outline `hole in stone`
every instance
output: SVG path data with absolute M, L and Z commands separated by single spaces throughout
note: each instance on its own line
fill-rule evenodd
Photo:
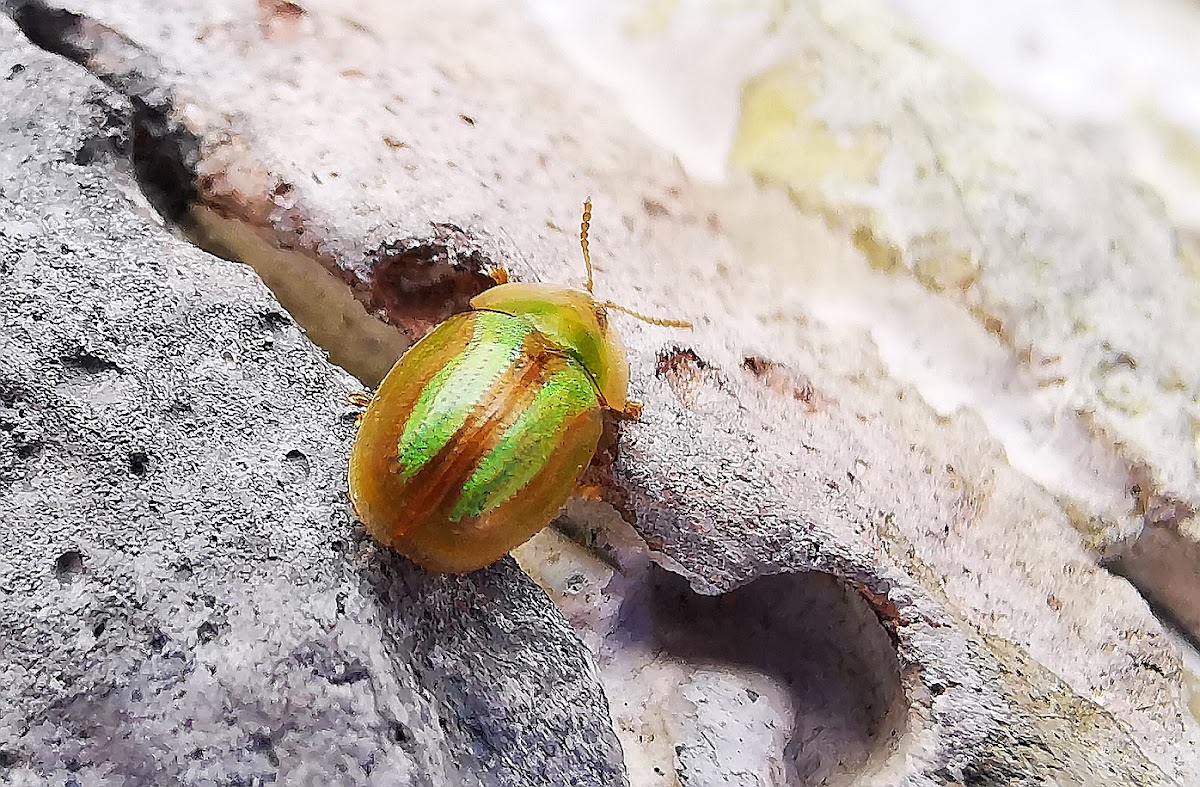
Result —
M 82 49 L 74 43 L 73 38 L 82 18 L 79 14 L 60 9 L 50 8 L 39 2 L 25 2 L 23 3 L 5 3 L 4 8 L 31 43 L 47 51 L 61 56 L 78 63 L 83 63 L 86 56 Z
M 57 559 L 55 563 L 55 573 L 58 578 L 63 579 L 67 579 L 74 575 L 78 575 L 83 573 L 85 569 L 84 560 L 84 556 L 80 551 L 74 550 L 69 550 L 62 553 Z
M 458 260 L 451 250 L 452 246 L 465 245 L 470 242 L 461 230 L 448 224 L 437 229 L 447 237 L 433 242 L 423 242 L 383 248 L 371 256 L 376 257 L 370 300 L 371 307 L 416 336 L 420 336 L 452 314 L 468 310 L 470 299 L 496 283 L 482 272 L 489 267 L 488 260 L 469 254 L 465 260 Z
M 134 451 L 129 453 L 128 458 L 128 465 L 130 472 L 136 475 L 144 475 L 148 469 L 149 461 L 149 457 L 147 453 L 143 451 Z
M 291 449 L 284 454 L 284 460 L 288 466 L 292 467 L 298 472 L 304 475 L 310 474 L 311 466 L 308 457 L 304 452 L 298 449 Z
M 767 576 L 720 596 L 698 596 L 684 579 L 652 562 L 639 535 L 611 507 L 592 501 L 574 500 L 554 525 L 514 552 L 517 559 L 552 598 L 594 653 L 633 784 L 661 787 L 692 783 L 704 773 L 707 784 L 807 785 L 848 783 L 886 767 L 907 727 L 908 713 L 895 644 L 886 627 L 887 599 L 873 606 L 861 593 L 820 572 Z
M 129 141 L 126 128 L 126 117 L 109 94 L 98 92 L 88 98 L 87 104 L 92 114 L 93 130 L 79 144 L 70 160 L 77 165 L 86 167 L 115 155 L 129 156 Z M 69 252 L 64 243 L 63 253 Z
M 664 379 L 678 399 L 689 407 L 694 405 L 699 388 L 704 379 L 717 371 L 712 365 L 702 358 L 693 349 L 675 346 L 659 353 L 656 360 L 655 373 L 659 378 Z
M 759 356 L 750 355 L 743 358 L 742 368 L 776 394 L 790 398 L 802 404 L 808 412 L 817 412 L 825 402 L 825 398 L 815 388 L 807 376 L 793 371 L 778 363 Z
M 656 374 L 669 379 L 682 376 L 690 376 L 710 368 L 710 364 L 704 361 L 694 350 L 677 346 L 658 354 L 656 364 Z
M 173 224 L 179 224 L 184 221 L 190 207 L 196 201 L 198 194 L 195 183 L 194 168 L 199 155 L 200 143 L 196 137 L 183 129 L 166 114 L 170 107 L 153 107 L 131 96 L 134 106 L 132 121 L 132 164 L 139 184 L 147 199 L 165 220 Z
M 652 565 L 637 586 L 629 587 L 619 609 L 619 629 L 645 654 L 655 654 L 653 671 L 676 672 L 681 684 L 663 699 L 663 705 L 635 709 L 644 725 L 675 725 L 676 776 L 686 784 L 689 771 L 708 774 L 760 761 L 759 784 L 822 785 L 847 783 L 882 763 L 893 752 L 904 728 L 906 709 L 897 656 L 885 629 L 862 597 L 829 575 L 812 573 L 768 576 L 720 596 L 695 595 L 683 578 Z M 610 686 L 610 700 L 617 708 L 624 698 Z
M 333 685 L 343 685 L 356 683 L 370 678 L 369 668 L 360 660 L 355 658 L 348 661 L 339 662 L 333 665 L 326 665 L 317 671 L 319 675 Z
M 254 751 L 266 751 L 273 748 L 274 744 L 269 730 L 259 730 L 250 733 L 248 745 L 249 750 Z
M 161 652 L 166 646 L 169 640 L 165 633 L 156 627 L 147 643 L 152 652 Z
M 121 368 L 116 363 L 85 350 L 80 350 L 72 354 L 61 356 L 60 361 L 64 367 L 91 375 L 100 374 L 106 372 L 122 372 Z

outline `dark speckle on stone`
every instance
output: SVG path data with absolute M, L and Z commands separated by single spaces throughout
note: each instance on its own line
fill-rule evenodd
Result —
M 261 313 L 260 317 L 263 324 L 270 329 L 279 329 L 285 327 L 291 323 L 290 319 L 280 311 L 276 310 L 268 310 Z
M 259 730 L 250 733 L 248 748 L 252 751 L 266 751 L 271 749 L 274 745 L 269 730 Z
M 143 451 L 134 451 L 129 453 L 128 458 L 128 464 L 130 471 L 135 475 L 144 475 L 148 467 L 149 461 L 149 457 L 147 453 Z
M 370 678 L 370 673 L 366 665 L 357 659 L 353 659 L 348 662 L 338 664 L 330 670 L 324 676 L 331 684 L 338 685 L 351 684 Z
M 218 628 L 211 621 L 206 621 L 198 627 L 196 632 L 199 641 L 203 643 L 210 642 L 218 636 Z
M 284 453 L 284 458 L 286 462 L 300 472 L 306 475 L 310 474 L 310 464 L 307 456 L 303 451 L 294 448 Z
M 75 353 L 61 356 L 60 361 L 65 366 L 89 374 L 97 374 L 109 371 L 121 371 L 119 366 L 113 362 L 88 351 L 81 350 Z
M 31 441 L 18 443 L 16 447 L 16 453 L 19 459 L 26 460 L 35 457 L 40 453 L 42 447 L 42 443 L 38 441 Z
M 388 734 L 391 741 L 398 744 L 403 744 L 411 740 L 411 734 L 405 725 L 397 721 L 393 721 L 389 723 Z
M 148 641 L 149 648 L 154 652 L 161 652 L 165 647 L 168 641 L 168 637 L 160 630 L 155 630 Z
M 6 749 L 0 749 L 0 768 L 9 768 L 16 764 L 19 759 L 17 753 Z

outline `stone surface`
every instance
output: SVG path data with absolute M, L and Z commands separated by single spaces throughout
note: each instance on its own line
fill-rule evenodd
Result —
M 1083 424 L 1070 420 L 1064 441 L 1102 481 L 1095 488 L 1031 480 L 993 429 L 997 411 L 936 411 L 895 370 L 896 351 L 948 363 L 982 384 L 1030 385 L 1016 350 L 988 331 L 988 311 L 906 272 L 914 254 L 847 201 L 813 206 L 801 188 L 760 188 L 735 171 L 721 187 L 698 185 L 553 52 L 532 22 L 503 4 L 272 3 L 132 4 L 97 1 L 79 3 L 82 18 L 15 1 L 8 6 L 33 41 L 84 64 L 134 104 L 133 165 L 157 206 L 207 248 L 247 259 L 269 281 L 302 280 L 284 300 L 326 334 L 330 353 L 369 383 L 408 341 L 486 284 L 485 269 L 501 262 L 519 279 L 580 282 L 574 237 L 580 197 L 594 196 L 592 243 L 601 294 L 638 309 L 693 319 L 695 332 L 671 332 L 620 318 L 645 416 L 624 426 L 597 466 L 594 489 L 604 501 L 573 505 L 562 526 L 589 549 L 547 534 L 519 554 L 586 641 L 613 708 L 609 719 L 587 661 L 569 647 L 562 620 L 508 563 L 480 577 L 429 579 L 373 551 L 365 566 L 340 557 L 338 578 L 363 593 L 392 665 L 396 688 L 371 689 L 408 713 L 450 719 L 443 735 L 417 735 L 378 778 L 401 779 L 412 762 L 473 774 L 510 778 L 498 762 L 552 785 L 565 770 L 640 784 L 1173 784 L 1197 780 L 1197 721 L 1187 706 L 1178 650 L 1135 589 L 1100 566 L 1096 550 L 1141 526 L 1124 493 L 1129 466 Z M 824 75 L 837 94 L 793 103 L 793 126 L 772 126 L 740 150 L 746 168 L 776 135 L 819 153 L 809 165 L 853 173 L 911 158 L 922 127 L 895 113 L 916 98 L 870 91 L 880 80 L 913 86 L 953 71 L 937 54 L 911 51 L 866 22 L 880 4 L 859 2 L 838 13 L 816 2 L 778 20 L 840 71 Z M 334 508 L 346 428 L 334 415 L 326 429 L 301 424 L 310 482 Z M 990 254 L 938 256 L 963 245 L 934 233 L 934 273 L 968 262 L 1000 281 L 986 298 L 1030 298 L 1027 281 L 1011 288 Z M 1041 187 L 1034 173 L 1022 193 L 986 187 L 998 204 L 988 237 L 1009 244 L 1004 227 L 1029 213 L 1027 201 L 1075 193 Z M 1089 152 L 1015 107 L 1026 133 L 1015 142 L 1087 169 Z M 1088 169 L 1147 223 L 1129 239 L 1159 251 L 1168 226 L 1128 183 Z M 952 80 L 943 94 L 919 96 L 939 138 L 953 136 L 972 107 Z M 790 101 L 809 64 L 795 59 L 747 87 L 744 120 L 766 84 Z M 502 669 L 561 691 L 531 716 L 526 695 L 488 671 Z M 251 612 L 229 640 L 264 664 L 263 612 Z M 1095 244 L 1100 230 L 1079 200 L 1048 216 Z M 535 647 L 508 655 L 517 622 L 558 643 L 547 663 Z M 920 329 L 888 333 L 864 320 L 833 319 L 865 292 L 857 307 Z M 848 84 L 862 101 L 843 129 L 821 114 Z M 238 533 L 263 519 L 213 491 L 212 504 Z M 477 599 L 501 597 L 518 609 L 487 638 L 492 615 Z M 348 539 L 344 508 L 338 510 L 317 543 Z M 388 335 L 345 299 L 346 291 L 400 330 Z M 879 197 L 883 210 L 912 214 L 902 188 Z M 245 411 L 224 409 L 205 428 L 227 428 Z M 938 335 L 956 352 L 939 355 L 917 339 Z M 63 657 L 29 638 L 28 649 L 55 664 Z M 440 694 L 428 688 L 441 677 L 468 689 Z M 199 584 L 194 570 L 172 580 L 185 593 Z M 237 609 L 272 610 L 277 593 Z M 303 727 L 327 735 L 332 716 Z M 292 499 L 267 510 L 308 511 Z M 1072 358 L 1097 352 L 1097 333 Z M 175 256 L 202 256 L 174 240 Z
M 620 753 L 590 657 L 543 593 L 508 560 L 466 579 L 437 578 L 369 545 L 353 528 L 344 494 L 344 462 L 354 419 L 345 398 L 358 384 L 324 359 L 248 267 L 211 257 L 167 232 L 141 196 L 128 165 L 130 104 L 79 67 L 29 45 L 6 17 L 0 22 L 0 274 L 0 541 L 0 782 L 15 784 L 624 784 Z

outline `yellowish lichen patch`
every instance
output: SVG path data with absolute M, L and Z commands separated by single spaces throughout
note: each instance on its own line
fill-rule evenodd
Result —
M 1200 183 L 1200 141 L 1193 132 L 1166 115 L 1155 106 L 1145 106 L 1141 114 L 1156 134 L 1163 145 L 1168 160 L 1181 172 Z
M 1183 669 L 1183 682 L 1185 691 L 1187 695 L 1188 708 L 1193 717 L 1200 722 L 1200 675 L 1193 671 L 1188 669 Z
M 903 251 L 896 245 L 881 239 L 869 224 L 860 224 L 853 229 L 851 237 L 854 245 L 863 255 L 870 266 L 874 269 L 889 273 L 894 272 L 903 266 Z
M 680 0 L 645 0 L 641 9 L 624 24 L 625 33 L 632 38 L 643 38 L 661 34 L 667 29 L 680 5 Z
M 780 183 L 800 192 L 818 191 L 827 178 L 835 178 L 844 182 L 866 184 L 874 182 L 887 143 L 877 127 L 833 130 L 817 111 L 815 106 L 822 93 L 822 77 L 819 64 L 801 58 L 771 67 L 749 80 L 743 88 L 740 120 L 731 153 L 732 163 L 764 180 Z
M 926 287 L 936 292 L 963 292 L 971 288 L 978 279 L 980 271 L 974 255 L 970 252 L 954 248 L 945 232 L 933 232 L 914 239 L 909 246 L 914 259 L 912 264 L 914 276 Z
M 1178 234 L 1178 241 L 1177 256 L 1183 266 L 1186 273 L 1194 279 L 1200 280 L 1200 232 L 1183 231 Z

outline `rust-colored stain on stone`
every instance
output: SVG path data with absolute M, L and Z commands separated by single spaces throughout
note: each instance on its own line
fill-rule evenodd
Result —
M 774 392 L 782 396 L 789 397 L 803 405 L 808 413 L 816 413 L 829 406 L 830 400 L 817 391 L 806 376 L 792 372 L 779 363 L 757 356 L 748 356 L 743 359 L 742 366 Z
M 301 6 L 288 0 L 258 0 L 258 22 L 260 33 L 265 40 L 284 42 L 297 39 L 305 33 L 305 20 L 308 12 Z

